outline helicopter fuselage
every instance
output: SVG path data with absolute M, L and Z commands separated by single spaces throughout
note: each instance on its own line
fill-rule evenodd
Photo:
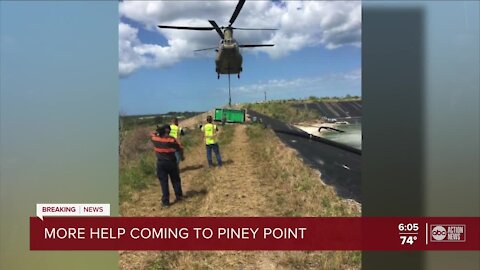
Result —
M 221 40 L 218 48 L 216 57 L 215 61 L 216 65 L 216 71 L 218 75 L 223 74 L 239 74 L 242 70 L 242 57 L 239 48 L 238 44 L 234 38 L 233 40 L 233 32 L 231 28 L 226 28 L 224 31 L 224 39 Z
M 242 63 L 243 59 L 241 54 L 237 42 L 232 39 L 230 40 L 222 40 L 219 46 L 215 61 L 216 67 L 216 72 L 219 74 L 239 74 L 242 70 Z

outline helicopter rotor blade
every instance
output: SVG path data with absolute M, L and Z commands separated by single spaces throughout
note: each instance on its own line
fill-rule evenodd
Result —
M 270 30 L 272 31 L 277 30 L 279 29 L 273 28 L 245 28 L 231 27 L 232 29 L 239 30 Z
M 210 24 L 214 27 L 211 29 L 215 29 L 216 31 L 222 39 L 224 39 L 224 35 L 222 31 L 215 21 L 211 20 L 209 20 Z
M 194 30 L 209 31 L 213 30 L 216 28 L 210 27 L 198 27 L 180 26 L 174 26 L 160 25 L 156 25 L 160 28 L 165 29 L 172 29 L 189 30 Z
M 230 25 L 228 26 L 231 26 L 233 24 L 241 10 L 245 2 L 245 0 L 240 0 L 237 5 L 229 21 Z
M 272 47 L 275 45 L 273 44 L 246 44 L 242 45 L 239 45 L 240 48 L 246 48 L 261 47 Z
M 207 48 L 194 50 L 194 52 L 202 51 L 211 50 L 218 49 L 218 47 L 210 47 L 212 48 Z

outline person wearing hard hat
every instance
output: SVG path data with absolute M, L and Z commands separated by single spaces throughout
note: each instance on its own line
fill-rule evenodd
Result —
M 215 154 L 217 161 L 218 166 L 221 167 L 222 165 L 222 161 L 219 148 L 217 141 L 218 129 L 216 125 L 212 124 L 212 116 L 208 116 L 207 119 L 207 124 L 203 125 L 201 129 L 204 133 L 204 137 L 206 146 L 206 152 L 208 164 L 210 168 L 213 167 L 212 154 L 212 149 Z
M 170 131 L 169 135 L 174 138 L 179 142 L 180 142 L 180 136 L 183 135 L 183 129 L 181 129 L 178 125 L 178 120 L 179 119 L 175 118 L 172 120 L 172 124 L 170 126 Z M 181 158 L 179 151 L 176 151 L 175 154 L 177 165 L 179 165 Z
M 157 159 L 156 170 L 157 168 L 157 176 L 160 182 L 162 193 L 162 197 L 161 199 L 163 207 L 169 207 L 170 204 L 168 179 L 170 178 L 177 201 L 182 200 L 183 196 L 181 185 L 181 180 L 175 154 L 178 151 L 182 160 L 184 159 L 183 152 L 183 148 L 177 140 L 169 135 L 170 131 L 170 125 L 165 125 L 161 127 L 157 127 L 156 132 L 151 134 L 151 140 L 153 144 Z

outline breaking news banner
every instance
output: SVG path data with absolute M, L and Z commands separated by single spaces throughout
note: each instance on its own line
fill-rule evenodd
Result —
M 36 216 L 43 220 L 43 216 L 110 216 L 110 204 L 37 204 L 36 209 Z
M 480 218 L 476 217 L 430 217 L 331 217 L 327 218 L 317 217 L 290 218 L 282 217 L 137 217 L 70 216 L 60 217 L 58 213 L 53 217 L 43 213 L 43 219 L 36 217 L 30 217 L 30 250 L 37 250 L 480 250 Z M 58 211 L 73 211 L 78 209 L 57 208 Z M 53 211 L 52 207 L 43 209 Z

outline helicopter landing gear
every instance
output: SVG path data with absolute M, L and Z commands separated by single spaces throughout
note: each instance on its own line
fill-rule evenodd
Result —
M 218 72 L 217 74 L 217 79 L 221 78 L 220 77 L 220 74 Z
M 240 79 L 240 73 L 238 73 L 237 76 L 238 79 Z

